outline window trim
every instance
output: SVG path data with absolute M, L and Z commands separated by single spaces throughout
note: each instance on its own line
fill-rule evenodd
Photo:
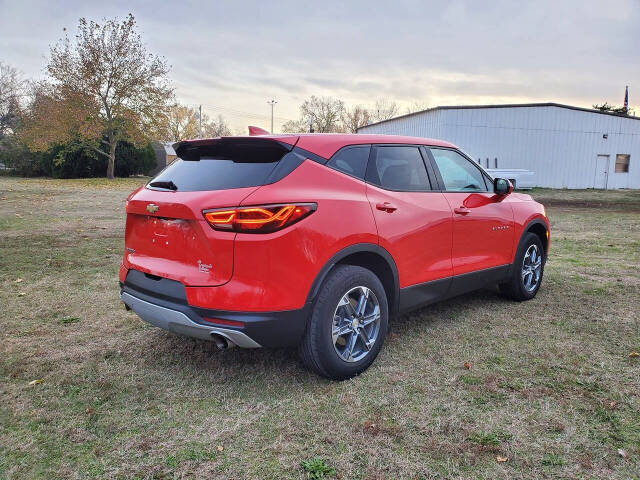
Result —
M 438 184 L 430 173 L 429 164 L 422 150 L 426 146 L 419 144 L 382 143 L 380 144 L 371 144 L 371 149 L 364 181 L 368 184 L 386 191 L 394 192 L 417 193 L 423 193 L 440 192 L 437 188 Z M 429 184 L 430 189 L 420 190 L 414 190 L 392 189 L 383 186 L 370 180 L 369 171 L 374 162 L 375 156 L 379 147 L 409 147 L 416 148 L 421 156 Z
M 434 170 L 440 189 L 439 191 L 443 193 L 484 193 L 493 194 L 493 183 L 494 179 L 479 165 L 467 155 L 459 149 L 449 147 L 429 146 L 425 146 L 428 156 Z M 487 189 L 486 191 L 456 190 L 447 190 L 431 149 L 452 151 L 460 155 L 473 165 L 475 168 L 479 170 L 485 182 Z

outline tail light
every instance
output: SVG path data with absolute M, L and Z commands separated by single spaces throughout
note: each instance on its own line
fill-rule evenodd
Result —
M 271 233 L 289 226 L 306 217 L 315 211 L 318 206 L 314 203 L 303 203 L 301 204 L 286 204 L 255 206 L 209 210 L 203 211 L 206 221 L 216 230 L 223 230 L 244 233 Z

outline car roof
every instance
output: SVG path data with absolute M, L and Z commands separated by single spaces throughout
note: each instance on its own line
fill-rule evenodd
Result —
M 454 144 L 441 140 L 417 137 L 391 135 L 371 134 L 312 133 L 306 134 L 282 134 L 227 137 L 222 137 L 228 139 L 235 138 L 268 139 L 293 145 L 325 158 L 330 158 L 333 154 L 344 146 L 364 144 L 406 144 L 432 146 L 452 148 L 457 148 Z M 218 142 L 222 138 L 187 140 L 174 144 L 175 149 L 183 145 L 201 146 Z
M 348 145 L 369 144 L 409 144 L 457 148 L 454 144 L 440 140 L 416 137 L 391 135 L 369 134 L 300 134 L 296 146 L 309 151 L 323 157 L 328 158 L 341 148 Z

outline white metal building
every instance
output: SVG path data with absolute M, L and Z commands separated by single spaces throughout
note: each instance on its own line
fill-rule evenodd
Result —
M 640 188 L 640 118 L 625 116 L 553 103 L 471 106 L 441 106 L 362 127 L 357 133 L 395 134 L 442 139 L 454 143 L 484 167 L 526 169 L 534 171 L 537 186 L 559 188 Z

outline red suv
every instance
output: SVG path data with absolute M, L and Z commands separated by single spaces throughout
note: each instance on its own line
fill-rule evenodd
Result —
M 374 135 L 312 134 L 302 135 L 231 137 L 179 142 L 174 147 L 179 158 L 128 197 L 125 250 L 120 272 L 121 299 L 146 322 L 173 332 L 213 341 L 220 347 L 298 347 L 304 363 L 315 372 L 333 379 L 347 378 L 362 372 L 373 362 L 383 344 L 391 318 L 400 313 L 485 286 L 498 284 L 502 292 L 515 300 L 531 300 L 540 288 L 549 242 L 549 226 L 544 207 L 527 195 L 514 193 L 508 180 L 493 178 L 451 143 L 420 138 Z

